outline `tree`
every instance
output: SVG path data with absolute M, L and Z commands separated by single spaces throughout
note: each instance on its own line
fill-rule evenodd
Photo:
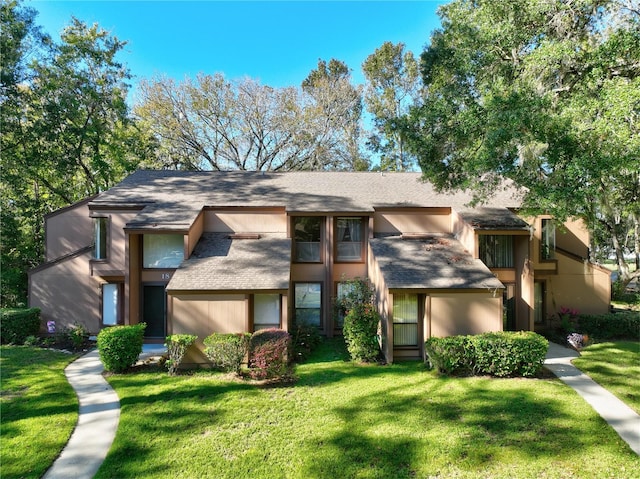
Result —
M 425 97 L 402 120 L 400 127 L 425 176 L 441 188 L 471 188 L 479 202 L 491 194 L 505 177 L 525 190 L 524 209 L 531 213 L 552 213 L 559 221 L 570 216 L 583 218 L 592 231 L 597 223 L 605 224 L 614 243 L 622 244 L 623 229 L 615 227 L 617 218 L 637 218 L 640 189 L 638 181 L 640 143 L 638 112 L 640 101 L 640 24 L 638 7 L 626 0 L 597 0 L 532 2 L 525 0 L 502 2 L 457 0 L 441 8 L 442 28 L 433 34 L 430 44 L 421 57 Z M 616 247 L 618 265 L 625 281 L 632 279 L 623 257 L 624 249 Z
M 126 103 L 128 70 L 115 59 L 124 44 L 96 25 L 88 26 L 74 18 L 61 35 L 61 42 L 57 44 L 41 34 L 35 23 L 35 10 L 22 8 L 18 2 L 3 2 L 2 7 L 3 89 L 2 118 L 2 167 L 1 189 L 3 234 L 2 243 L 2 305 L 14 305 L 26 302 L 26 270 L 42 262 L 44 249 L 43 218 L 45 214 L 108 188 L 131 172 L 152 147 L 150 141 L 130 119 Z M 4 63 L 5 51 L 9 61 Z
M 418 64 L 412 52 L 406 51 L 403 43 L 394 44 L 386 42 L 366 59 L 362 66 L 367 82 L 365 101 L 368 110 L 374 117 L 375 134 L 371 136 L 369 142 L 373 150 L 381 154 L 381 170 L 403 171 L 412 169 L 416 160 L 406 151 L 403 137 L 398 129 L 394 128 L 399 118 L 407 114 L 409 107 L 419 105 L 421 88 Z
M 334 158 L 334 168 L 355 171 L 369 170 L 369 160 L 361 153 L 360 148 L 362 131 L 361 122 L 363 108 L 361 88 L 351 84 L 351 71 L 345 63 L 335 59 L 331 59 L 328 64 L 323 60 L 319 60 L 317 69 L 311 71 L 302 83 L 302 90 L 307 96 L 306 117 L 316 139 L 316 143 L 323 146 L 317 150 L 317 154 Z
M 320 68 L 310 74 L 303 84 L 302 91 L 293 87 L 275 88 L 261 84 L 249 78 L 233 81 L 227 80 L 222 74 L 208 75 L 200 74 L 195 80 L 187 79 L 180 83 L 167 78 L 158 78 L 141 83 L 141 100 L 135 109 L 137 116 L 148 126 L 160 143 L 159 166 L 181 169 L 244 170 L 264 171 L 356 169 L 368 166 L 358 151 L 358 141 L 360 113 L 358 90 L 350 85 L 348 69 L 344 65 L 332 60 L 329 70 Z

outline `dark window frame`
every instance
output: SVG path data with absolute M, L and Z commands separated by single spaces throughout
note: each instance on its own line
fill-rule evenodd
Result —
M 111 239 L 110 229 L 111 221 L 111 216 L 96 215 L 91 217 L 94 221 L 93 232 L 93 240 L 92 262 L 105 262 L 109 261 L 109 254 Z
M 364 263 L 366 258 L 366 231 L 367 217 L 359 216 L 338 216 L 334 218 L 333 224 L 334 232 L 334 246 L 333 244 L 334 260 L 335 263 Z M 360 250 L 360 258 L 353 258 L 341 259 L 339 256 L 339 244 L 344 242 L 338 241 L 338 221 L 347 219 L 360 219 L 360 225 L 359 231 L 360 235 L 360 241 L 351 241 L 347 243 L 358 243 L 361 245 Z
M 542 218 L 541 221 L 540 255 L 540 261 L 555 261 L 556 239 L 556 229 L 553 220 L 549 218 Z
M 515 244 L 514 235 L 503 235 L 483 234 L 478 236 L 478 254 L 479 258 L 487 267 L 497 269 L 513 269 L 515 266 Z M 508 239 L 510 242 L 509 249 L 510 254 L 508 256 L 504 253 L 497 251 L 506 246 L 502 241 Z M 507 263 L 501 260 L 508 258 Z
M 417 318 L 416 323 L 395 322 L 395 316 L 393 317 L 392 326 L 394 330 L 393 341 L 393 348 L 397 350 L 404 349 L 415 349 L 421 347 L 421 336 L 423 336 L 421 319 L 424 318 L 424 300 L 420 300 L 425 297 L 417 293 L 408 292 L 404 293 L 394 293 L 394 308 L 396 296 L 412 296 L 416 297 L 417 307 Z M 416 345 L 395 345 L 396 340 L 395 329 L 395 324 L 410 325 L 415 325 L 416 329 Z
M 298 216 L 292 216 L 291 223 L 292 255 L 292 263 L 311 264 L 322 264 L 324 261 L 325 222 L 325 217 L 321 216 L 305 216 L 302 215 Z M 299 240 L 296 237 L 297 230 L 296 227 L 296 222 L 303 219 L 317 219 L 319 223 L 319 241 L 317 241 L 319 250 L 319 259 L 305 260 L 299 258 L 299 251 L 300 249 L 298 245 Z M 310 241 L 306 243 L 317 243 L 314 241 Z
M 255 325 L 255 297 L 259 295 L 273 295 L 278 297 L 279 315 L 277 328 L 282 329 L 283 319 L 282 294 L 278 293 L 253 293 L 250 297 L 250 328 L 251 332 L 256 332 Z
M 321 281 L 297 281 L 292 283 L 293 289 L 293 311 L 294 321 L 298 321 L 298 310 L 319 310 L 319 321 L 317 326 L 321 331 L 324 327 L 324 283 Z M 314 284 L 320 286 L 320 308 L 297 308 L 296 286 L 301 284 Z

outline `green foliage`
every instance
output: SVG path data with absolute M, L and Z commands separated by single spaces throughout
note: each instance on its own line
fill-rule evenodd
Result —
M 40 310 L 37 308 L 29 308 L 27 309 L 6 309 L 0 310 L 0 338 L 2 344 L 23 344 L 27 337 L 39 335 L 40 327 Z
M 578 328 L 581 333 L 588 334 L 593 340 L 626 339 L 640 341 L 640 312 L 630 311 L 596 315 L 578 315 Z
M 64 333 L 71 343 L 73 350 L 77 351 L 81 349 L 86 343 L 89 337 L 89 333 L 84 325 L 77 324 L 69 327 L 65 329 L 63 333 Z
M 167 367 L 170 375 L 175 375 L 181 364 L 188 347 L 192 345 L 196 341 L 197 337 L 196 335 L 182 334 L 174 334 L 166 337 L 165 347 L 167 347 L 169 359 L 164 363 Z
M 290 376 L 292 372 L 291 365 L 291 337 L 287 331 L 273 328 L 256 331 L 251 337 L 249 343 L 249 364 L 251 377 L 258 380 L 269 379 L 284 379 Z
M 380 316 L 376 309 L 375 298 L 375 291 L 369 280 L 357 278 L 346 282 L 346 290 L 348 291 L 346 295 L 336 301 L 336 307 L 347 313 L 344 319 L 343 333 L 347 347 L 352 360 L 366 362 L 373 362 L 379 357 L 380 351 L 378 337 L 378 329 L 380 321 Z
M 306 360 L 321 342 L 322 338 L 317 326 L 308 323 L 304 321 L 296 320 L 292 327 L 292 343 L 294 358 L 295 362 L 302 362 Z
M 106 328 L 100 331 L 97 338 L 97 344 L 100 358 L 106 370 L 118 373 L 123 372 L 136 363 L 141 353 L 144 339 L 144 331 L 146 327 L 146 323 L 140 323 L 135 325 L 117 326 Z
M 429 366 L 444 374 L 464 373 L 472 370 L 473 364 L 473 350 L 468 336 L 451 336 L 442 338 L 434 337 L 428 338 L 425 342 L 425 352 Z
M 248 333 L 227 333 L 214 333 L 204 338 L 205 354 L 214 366 L 228 372 L 240 373 L 241 366 L 248 351 L 249 339 L 251 335 Z
M 521 376 L 528 377 L 535 376 L 543 365 L 548 347 L 548 341 L 537 333 L 521 331 L 522 332 L 504 332 L 486 333 L 478 335 L 448 337 L 444 338 L 429 338 L 425 343 L 425 349 L 430 365 L 442 373 L 449 374 L 465 374 L 470 372 L 481 375 L 486 374 L 499 377 L 514 376 Z

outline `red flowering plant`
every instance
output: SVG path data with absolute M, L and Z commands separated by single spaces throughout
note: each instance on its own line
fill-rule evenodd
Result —
M 567 333 L 571 333 L 576 331 L 578 313 L 580 312 L 576 309 L 562 306 L 558 314 L 560 321 L 560 326 L 563 331 Z

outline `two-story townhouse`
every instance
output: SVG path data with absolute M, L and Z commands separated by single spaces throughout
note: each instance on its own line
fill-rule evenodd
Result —
M 360 277 L 369 278 L 375 287 L 381 317 L 381 344 L 387 360 L 422 357 L 424 340 L 429 337 L 503 330 L 532 330 L 563 305 L 594 313 L 608 311 L 610 288 L 608 272 L 587 261 L 588 235 L 580 222 L 570 221 L 557 231 L 548 217 L 520 218 L 518 194 L 512 187 L 499 190 L 488 205 L 469 209 L 470 194 L 439 194 L 416 173 L 377 173 L 297 172 L 283 173 L 138 171 L 106 192 L 46 217 L 47 262 L 30 272 L 30 304 L 41 308 L 44 321 L 55 321 L 58 328 L 79 322 L 95 333 L 111 325 L 147 322 L 147 340 L 161 342 L 168 333 L 192 333 L 202 339 L 213 332 L 239 332 L 271 327 L 289 329 L 295 320 L 311 323 L 327 336 L 341 333 L 341 318 L 333 309 L 335 298 L 346 292 L 345 280 Z M 201 349 L 191 351 L 191 363 L 206 361 Z

